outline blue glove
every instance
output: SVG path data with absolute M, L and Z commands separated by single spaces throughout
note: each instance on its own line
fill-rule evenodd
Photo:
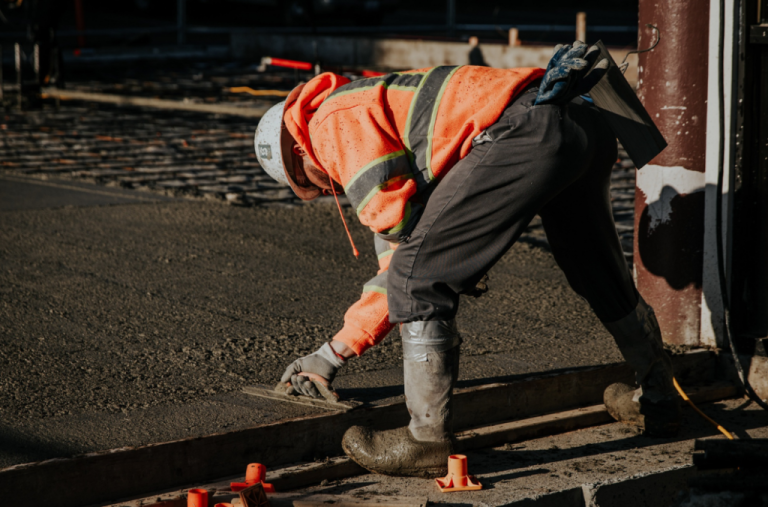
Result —
M 589 47 L 583 42 L 577 41 L 572 45 L 558 45 L 548 65 L 534 105 L 557 104 L 564 104 L 579 96 L 587 93 L 606 74 L 609 64 L 608 60 L 604 58 L 595 64 L 600 55 L 600 50 L 595 46 Z

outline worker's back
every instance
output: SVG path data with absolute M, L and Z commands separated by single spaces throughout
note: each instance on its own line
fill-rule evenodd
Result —
M 286 126 L 299 143 L 333 179 L 342 184 L 361 221 L 388 240 L 398 241 L 410 231 L 420 215 L 423 204 L 418 197 L 428 185 L 470 152 L 473 139 L 498 119 L 511 100 L 531 82 L 543 75 L 543 69 L 498 69 L 468 66 L 445 66 L 404 72 L 350 82 L 339 76 L 320 75 L 306 84 L 297 101 L 286 109 Z

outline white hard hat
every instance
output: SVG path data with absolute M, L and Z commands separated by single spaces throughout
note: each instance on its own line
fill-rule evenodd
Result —
M 292 104 L 300 94 L 305 85 L 301 84 L 290 93 L 286 100 L 277 104 L 268 110 L 259 123 L 254 138 L 254 146 L 257 158 L 261 166 L 270 177 L 283 184 L 288 184 L 299 198 L 306 201 L 311 200 L 322 194 L 321 190 L 307 179 L 302 165 L 294 161 L 293 147 L 296 142 L 286 127 L 283 119 L 286 106 Z
M 283 114 L 286 101 L 282 101 L 271 108 L 261 119 L 255 132 L 254 145 L 257 158 L 260 165 L 268 175 L 277 181 L 286 185 L 290 184 L 285 171 L 282 138 L 291 136 L 282 136 L 283 128 Z M 290 162 L 290 153 L 285 158 Z

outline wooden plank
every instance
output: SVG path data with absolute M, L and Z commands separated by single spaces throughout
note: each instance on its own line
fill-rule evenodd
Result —
M 380 496 L 368 498 L 363 498 L 351 496 L 314 495 L 292 501 L 293 507 L 383 507 L 426 507 L 427 503 L 427 497 L 421 497 Z
M 320 463 L 305 463 L 291 467 L 284 468 L 267 474 L 267 483 L 273 484 L 277 492 L 289 491 L 302 488 L 313 484 L 317 484 L 325 480 L 329 481 L 364 474 L 368 472 L 346 456 L 342 456 L 328 459 Z
M 603 404 L 517 421 L 512 421 L 504 423 L 465 431 L 457 435 L 460 451 L 497 446 L 506 443 L 541 437 L 614 422 Z M 696 403 L 703 403 L 730 398 L 738 395 L 738 390 L 734 385 L 726 384 L 691 390 L 688 394 L 690 399 Z
M 123 106 L 148 107 L 159 109 L 197 112 L 215 114 L 222 114 L 253 118 L 260 118 L 268 111 L 269 107 L 237 107 L 218 104 L 204 104 L 146 97 L 110 94 L 51 88 L 43 88 L 42 93 L 43 98 L 57 98 L 63 100 L 77 100 L 115 104 Z
M 9 505 L 22 504 L 28 500 L 29 491 L 35 491 L 38 503 L 66 507 L 93 504 L 186 484 L 203 482 L 211 478 L 239 474 L 248 462 L 261 462 L 271 467 L 343 454 L 340 444 L 344 432 L 353 424 L 383 429 L 404 426 L 410 419 L 403 401 L 378 406 L 362 407 L 342 413 L 324 413 L 230 432 L 137 447 L 111 450 L 74 457 L 14 466 L 0 470 L 0 489 Z M 631 380 L 633 374 L 627 365 L 621 364 L 535 376 L 511 382 L 457 388 L 455 399 L 457 429 L 531 417 L 601 403 L 604 388 L 612 382 Z M 674 357 L 676 373 L 681 379 L 690 371 L 694 378 L 710 376 L 714 370 L 714 352 L 701 351 Z

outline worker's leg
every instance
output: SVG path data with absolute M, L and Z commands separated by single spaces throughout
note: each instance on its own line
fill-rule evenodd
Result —
M 487 130 L 484 143 L 475 145 L 467 157 L 458 162 L 435 188 L 416 227 L 408 240 L 400 245 L 394 254 L 390 265 L 388 283 L 388 304 L 391 322 L 406 322 L 428 320 L 452 320 L 458 309 L 459 295 L 472 289 L 482 277 L 514 243 L 540 209 L 565 188 L 578 179 L 589 166 L 595 147 L 588 125 L 577 122 L 570 114 L 570 106 L 531 106 L 536 92 L 524 94 L 515 100 L 496 124 Z
M 550 106 L 532 107 L 536 92 L 524 95 L 514 102 L 466 158 L 455 165 L 430 196 L 423 215 L 408 241 L 401 244 L 393 255 L 389 270 L 388 301 L 391 320 L 402 322 L 405 391 L 411 419 L 410 426 L 387 431 L 373 431 L 368 428 L 353 427 L 345 434 L 342 445 L 350 457 L 369 470 L 392 475 L 435 475 L 444 471 L 452 448 L 451 407 L 452 390 L 458 371 L 459 347 L 453 319 L 457 309 L 459 294 L 472 288 L 513 243 L 539 209 L 586 170 L 591 146 L 588 133 L 568 116 L 568 107 Z
M 652 309 L 639 297 L 623 254 L 612 215 L 609 186 L 611 169 L 616 157 L 616 145 L 614 135 L 606 124 L 597 115 L 592 122 L 596 144 L 596 151 L 589 168 L 580 179 L 560 193 L 541 210 L 540 215 L 554 256 L 573 289 L 586 300 L 614 338 L 625 359 L 636 371 L 640 392 L 626 385 L 615 385 L 606 391 L 606 405 L 616 419 L 640 425 L 649 433 L 658 435 L 675 434 L 679 425 L 679 410 L 677 397 L 672 381 L 671 361 L 664 352 L 660 330 Z M 591 107 L 574 105 L 570 114 L 591 116 L 600 114 Z
M 411 419 L 409 426 L 385 431 L 374 431 L 370 428 L 354 426 L 346 432 L 341 445 L 349 457 L 368 470 L 388 475 L 435 477 L 446 475 L 448 456 L 454 453 L 454 445 L 452 427 L 452 391 L 458 377 L 460 339 L 454 322 L 429 321 L 403 324 L 401 330 L 403 337 L 404 377 L 406 403 Z

